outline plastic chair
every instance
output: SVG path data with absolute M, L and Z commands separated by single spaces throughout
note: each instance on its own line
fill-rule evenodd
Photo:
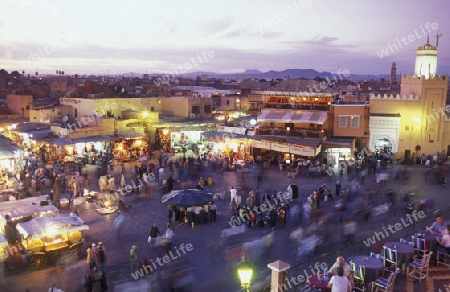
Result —
M 428 247 L 425 239 L 413 236 L 412 235 L 412 239 L 415 244 L 415 248 L 416 258 L 420 258 L 419 259 L 423 258 L 428 251 Z
M 410 262 L 408 266 L 407 273 L 408 277 L 413 277 L 411 278 L 419 279 L 419 283 L 428 276 L 429 270 L 429 264 L 431 256 L 433 252 L 431 250 L 429 253 L 424 255 L 422 259 L 415 259 L 411 264 Z M 410 272 L 409 270 L 410 268 L 414 269 Z
M 398 260 L 397 251 L 384 246 L 383 248 L 384 250 L 384 263 L 385 271 L 387 271 L 392 272 L 396 270 L 398 265 Z
M 372 283 L 372 292 L 376 287 L 376 291 L 387 291 L 391 290 L 392 292 L 395 282 L 395 280 L 397 276 L 400 272 L 400 268 L 397 268 L 394 273 L 392 271 L 388 279 L 383 278 L 379 278 L 373 282 Z
M 353 273 L 354 284 L 354 288 L 352 289 L 359 291 L 365 291 L 365 267 L 363 266 L 358 265 L 353 262 L 350 262 L 350 267 Z

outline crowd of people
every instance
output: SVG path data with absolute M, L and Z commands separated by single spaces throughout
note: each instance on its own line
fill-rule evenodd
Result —
M 102 242 L 99 242 L 97 246 L 94 242 L 93 244 L 87 247 L 86 252 L 86 261 L 88 265 L 89 271 L 88 275 L 85 278 L 85 287 L 87 292 L 98 291 L 104 292 L 108 290 L 107 282 L 106 277 L 106 271 L 105 267 L 107 258 L 106 250 Z
M 230 209 L 232 216 L 230 222 L 239 225 L 243 223 L 247 224 L 250 228 L 255 226 L 262 227 L 267 225 L 272 229 L 285 227 L 287 222 L 287 214 L 288 214 L 291 201 L 291 195 L 286 192 L 278 192 L 274 190 L 271 196 L 267 191 L 261 198 L 261 193 L 258 188 L 255 192 L 252 188 L 244 201 L 241 195 L 233 185 L 230 190 Z
M 232 186 L 229 191 L 230 197 L 229 209 L 232 215 L 231 222 L 236 221 L 236 218 L 241 218 L 241 223 L 247 224 L 250 228 L 268 226 L 273 229 L 286 227 L 289 217 L 295 218 L 293 222 L 307 226 L 316 225 L 323 218 L 328 218 L 323 204 L 334 204 L 336 222 L 341 222 L 342 240 L 344 244 L 353 244 L 358 228 L 358 224 L 370 220 L 373 200 L 366 191 L 360 192 L 361 187 L 364 183 L 366 173 L 363 169 L 349 184 L 347 189 L 342 186 L 340 180 L 335 180 L 334 191 L 324 183 L 319 185 L 307 199 L 299 205 L 293 205 L 291 201 L 292 196 L 284 196 L 286 191 L 262 191 L 258 188 L 247 190 Z M 205 156 L 194 157 L 181 157 L 171 160 L 169 155 L 163 154 L 157 163 L 144 160 L 134 168 L 133 180 L 139 182 L 143 177 L 151 175 L 158 181 L 165 180 L 168 192 L 179 186 L 180 180 L 194 177 L 199 179 L 191 185 L 203 190 L 208 184 L 208 180 L 199 175 L 205 173 L 197 170 L 206 168 L 217 169 L 224 166 L 229 167 L 229 159 Z M 168 212 L 168 219 L 169 225 L 163 236 L 168 239 L 164 245 L 167 252 L 171 250 L 173 234 L 173 223 L 178 222 L 183 223 L 190 227 L 200 224 L 215 223 L 217 219 L 217 205 L 212 201 L 202 206 L 170 206 Z M 100 242 L 98 246 L 92 245 L 87 250 L 87 259 L 89 266 L 89 276 L 85 282 L 100 285 L 105 277 L 104 273 L 106 258 L 106 252 Z M 82 171 L 78 171 L 68 181 L 68 191 L 77 192 L 82 188 L 82 182 L 89 180 Z M 450 246 L 449 231 L 447 227 L 439 225 L 439 230 L 432 226 L 442 237 L 442 246 L 448 250 Z M 334 270 L 336 277 L 332 285 L 338 286 L 344 282 L 340 277 L 345 277 L 345 265 Z M 155 223 L 149 233 L 149 246 L 155 246 L 155 240 L 161 233 Z M 136 268 L 138 260 L 137 253 L 137 246 L 133 245 L 130 253 L 131 269 Z M 320 234 L 326 236 L 328 222 L 321 226 Z M 416 208 L 411 201 L 405 209 L 407 214 Z M 302 167 L 312 163 L 306 160 L 298 162 L 297 166 Z M 160 172 L 161 168 L 169 171 L 169 177 L 161 177 L 165 172 Z M 249 159 L 246 166 L 251 167 L 252 163 Z M 122 167 L 122 174 L 127 174 L 126 170 Z M 122 203 L 122 209 L 126 211 L 126 206 Z M 87 291 L 93 291 L 88 289 L 92 284 L 87 284 Z M 48 171 L 49 178 L 53 175 Z M 234 164 L 238 161 L 232 158 Z

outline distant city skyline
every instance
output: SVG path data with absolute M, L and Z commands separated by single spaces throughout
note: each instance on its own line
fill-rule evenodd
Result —
M 396 62 L 398 74 L 413 74 L 416 48 L 426 43 L 428 35 L 432 46 L 436 44 L 436 35 L 440 34 L 438 60 L 438 74 L 450 74 L 450 19 L 446 16 L 450 8 L 450 2 L 435 0 L 430 1 L 386 0 L 361 2 L 356 0 L 303 0 L 274 2 L 266 0 L 256 1 L 185 1 L 113 0 L 106 2 L 81 0 L 76 2 L 45 0 L 37 2 L 30 0 L 7 0 L 0 12 L 0 68 L 33 74 L 37 71 L 41 74 L 54 74 L 56 70 L 63 70 L 67 74 L 121 74 L 129 72 L 140 73 L 183 73 L 200 71 L 222 73 L 241 73 L 248 69 L 257 69 L 261 71 L 293 69 L 311 69 L 333 73 L 339 69 L 362 75 L 389 74 L 392 62 Z

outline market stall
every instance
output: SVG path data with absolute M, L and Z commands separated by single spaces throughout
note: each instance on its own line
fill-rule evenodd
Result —
M 12 180 L 9 179 L 9 175 L 17 170 L 17 166 L 16 162 L 19 156 L 19 147 L 15 144 L 9 139 L 2 135 L 0 135 L 0 190 L 7 189 L 12 187 Z
M 58 213 L 58 209 L 50 203 L 48 196 L 39 196 L 13 201 L 5 201 L 0 204 L 0 230 L 3 230 L 6 223 L 5 216 L 10 215 L 12 220 L 19 220 L 25 217 L 31 217 L 33 218 L 46 216 L 50 216 Z
M 7 241 L 1 233 L 0 235 L 0 262 L 3 262 L 5 259 L 8 253 L 7 254 L 7 249 L 8 245 Z
M 128 139 L 124 139 L 116 140 L 114 144 L 113 153 L 114 157 L 121 161 L 130 161 L 138 158 L 148 153 L 148 142 L 146 138 L 139 137 L 141 138 Z
M 217 131 L 211 131 L 207 132 L 203 132 L 202 135 L 206 140 L 204 152 L 212 153 L 214 155 L 223 155 L 227 157 L 232 157 L 237 160 L 244 160 L 248 159 L 251 155 L 251 140 L 247 136 L 240 134 Z
M 18 223 L 17 230 L 22 237 L 22 247 L 28 256 L 28 260 L 31 267 L 36 270 L 44 267 L 47 263 L 49 254 L 56 251 L 71 251 L 80 256 L 82 252 L 82 245 L 84 241 L 82 231 L 89 230 L 89 226 L 84 223 L 80 218 L 72 214 L 68 215 L 64 214 L 56 214 L 51 216 L 34 218 L 30 221 Z

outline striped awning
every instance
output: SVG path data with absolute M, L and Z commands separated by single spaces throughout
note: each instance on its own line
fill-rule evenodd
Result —
M 264 109 L 261 113 L 257 118 L 258 122 L 268 122 L 291 123 L 319 124 L 323 124 L 327 119 L 327 112 L 323 111 L 312 111 L 300 110 L 278 109 Z
M 297 110 L 291 118 L 291 123 L 297 123 L 318 124 L 322 124 L 326 121 L 327 117 L 327 112 L 319 111 L 305 111 Z
M 289 123 L 292 115 L 294 113 L 290 110 L 280 109 L 266 109 L 262 110 L 260 115 L 257 116 L 257 120 L 261 122 L 274 122 Z

